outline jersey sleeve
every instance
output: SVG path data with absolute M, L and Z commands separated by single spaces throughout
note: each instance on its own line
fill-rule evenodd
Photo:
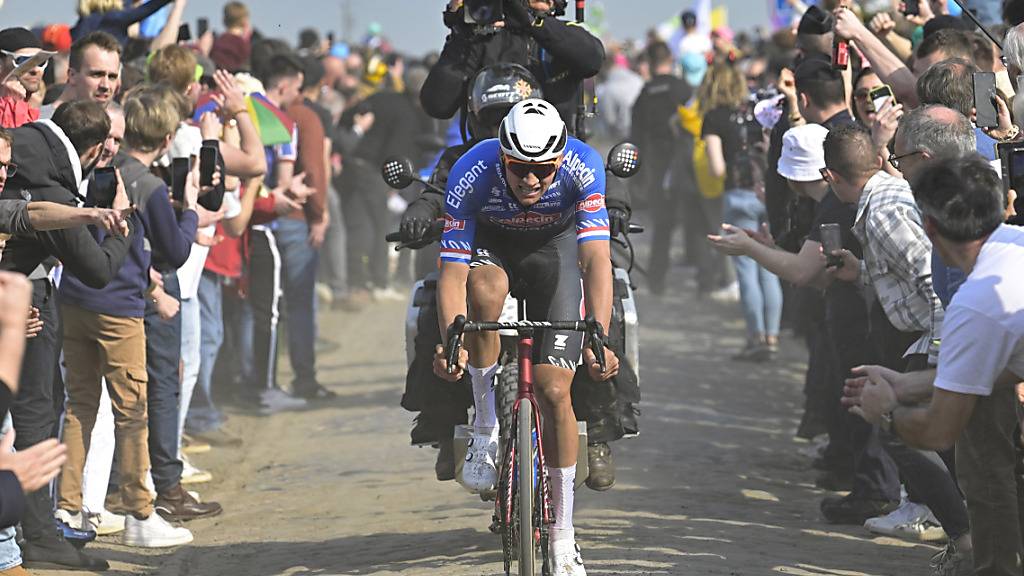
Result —
M 489 171 L 487 157 L 488 147 L 478 145 L 465 154 L 451 169 L 448 179 L 444 206 L 445 210 L 444 226 L 440 249 L 440 257 L 443 262 L 470 264 L 475 237 L 476 219 L 480 204 L 480 199 L 491 188 L 486 182 Z M 498 157 L 492 150 L 492 158 Z
M 587 145 L 576 157 L 582 164 L 582 168 L 573 170 L 574 183 L 578 189 L 575 214 L 577 239 L 578 244 L 598 240 L 610 241 L 609 218 L 605 202 L 606 174 L 603 161 L 598 153 Z

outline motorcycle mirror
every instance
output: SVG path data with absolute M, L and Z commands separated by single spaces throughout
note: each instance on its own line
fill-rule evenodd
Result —
M 617 177 L 625 179 L 634 176 L 639 170 L 641 166 L 641 158 L 637 146 L 628 142 L 622 142 L 613 147 L 608 154 L 607 165 L 609 171 Z
M 412 162 L 408 158 L 396 156 L 387 158 L 381 167 L 381 175 L 389 187 L 398 190 L 404 189 L 417 179 Z

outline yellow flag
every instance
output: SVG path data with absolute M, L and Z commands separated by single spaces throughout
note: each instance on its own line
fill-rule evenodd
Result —
M 711 17 L 711 29 L 714 30 L 723 27 L 728 26 L 728 8 L 725 6 L 718 6 L 712 10 Z

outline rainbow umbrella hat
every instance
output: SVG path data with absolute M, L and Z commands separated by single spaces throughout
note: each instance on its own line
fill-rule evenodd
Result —
M 265 146 L 272 146 L 292 142 L 292 135 L 295 125 L 294 121 L 275 105 L 266 98 L 262 93 L 254 92 L 246 97 L 247 110 L 261 138 L 261 143 Z M 196 123 L 204 112 L 217 112 L 218 106 L 212 98 L 204 97 L 197 105 L 193 119 Z

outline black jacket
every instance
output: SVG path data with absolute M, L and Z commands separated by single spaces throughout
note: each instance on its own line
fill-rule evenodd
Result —
M 0 198 L 36 201 L 48 201 L 73 206 L 81 204 L 78 189 L 81 172 L 74 150 L 60 128 L 46 120 L 28 124 L 12 131 L 14 141 L 11 158 L 20 170 L 8 181 Z M 0 269 L 30 274 L 51 255 L 57 258 L 89 287 L 102 288 L 115 277 L 127 254 L 130 246 L 129 238 L 118 236 L 109 236 L 99 245 L 84 225 L 68 229 L 15 235 L 8 241 L 0 260 Z M 129 219 L 130 230 L 134 230 Z
M 659 75 L 647 82 L 633 106 L 630 141 L 638 147 L 642 156 L 647 158 L 648 162 L 636 177 L 636 185 L 641 189 L 661 189 L 665 181 L 665 175 L 681 146 L 688 145 L 692 149 L 691 139 L 688 133 L 678 128 L 678 109 L 689 101 L 693 94 L 692 88 L 680 78 L 672 75 Z
M 536 24 L 524 30 L 511 26 L 495 34 L 485 36 L 475 35 L 467 25 L 454 25 L 438 61 L 432 69 L 423 87 L 420 98 L 424 109 L 434 118 L 445 119 L 453 117 L 467 99 L 467 85 L 482 68 L 502 62 L 515 63 L 525 66 L 542 85 L 545 99 L 556 106 L 571 128 L 580 82 L 596 75 L 601 69 L 605 55 L 602 42 L 582 27 L 548 15 L 538 19 Z
M 363 102 L 345 112 L 339 122 L 340 137 L 335 143 L 340 147 L 339 151 L 346 160 L 354 158 L 367 162 L 376 172 L 388 156 L 395 155 L 413 158 L 417 151 L 415 141 L 421 125 L 410 96 L 390 90 L 383 90 L 370 96 Z M 375 119 L 373 125 L 362 137 L 355 136 L 352 130 L 354 115 L 365 112 L 373 112 Z

